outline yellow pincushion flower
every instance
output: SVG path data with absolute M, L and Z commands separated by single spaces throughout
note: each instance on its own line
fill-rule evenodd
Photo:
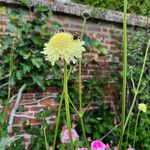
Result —
M 69 33 L 63 32 L 62 32 L 55 34 L 49 41 L 49 42 L 45 44 L 44 51 L 42 52 L 45 56 L 46 54 L 46 60 L 50 61 L 53 66 L 57 60 L 58 61 L 60 59 L 64 59 L 67 63 L 68 64 L 72 61 L 74 63 L 77 61 L 75 60 L 82 57 L 82 52 L 86 50 L 85 49 L 84 46 L 83 48 L 84 42 L 79 40 L 80 39 L 75 40 L 73 39 L 73 35 Z
M 144 103 L 140 103 L 138 106 L 139 110 L 143 111 L 145 114 L 147 110 L 147 107 Z

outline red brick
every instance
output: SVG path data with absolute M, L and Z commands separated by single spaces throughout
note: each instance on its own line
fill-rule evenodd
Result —
M 107 40 L 106 39 L 105 44 L 114 45 L 118 44 L 117 43 L 117 41 L 115 40 Z
M 45 108 L 46 107 L 38 106 L 30 106 L 29 109 L 31 111 L 38 111 Z
M 49 106 L 51 106 L 53 102 L 53 99 L 47 99 L 45 100 L 39 101 L 39 104 Z
M 35 119 L 28 119 L 29 123 L 29 124 L 33 125 L 34 124 L 39 124 L 41 122 L 39 120 Z
M 0 25 L 6 25 L 6 22 L 2 21 L 0 21 Z

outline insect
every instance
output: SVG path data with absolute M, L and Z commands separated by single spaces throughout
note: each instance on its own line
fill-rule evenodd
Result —
M 72 32 L 74 33 L 70 32 L 73 36 L 74 41 L 75 40 L 80 39 L 80 34 L 77 32 Z M 62 29 L 59 30 L 59 32 L 68 32 L 62 28 Z

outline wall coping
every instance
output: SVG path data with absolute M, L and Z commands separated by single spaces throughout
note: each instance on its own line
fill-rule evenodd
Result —
M 56 13 L 54 12 L 62 13 L 75 16 L 81 17 L 81 16 L 83 12 L 87 12 L 91 14 L 91 18 L 96 19 L 102 20 L 110 22 L 123 23 L 123 13 L 118 11 L 104 9 L 102 8 L 92 8 L 88 6 L 74 3 L 64 4 L 62 4 L 58 2 L 50 2 L 44 1 L 44 5 L 45 4 L 49 5 L 53 12 Z M 150 28 L 150 19 L 149 17 L 141 16 L 133 14 L 127 14 L 127 24 L 133 26 L 137 26 L 146 28 Z M 13 3 L 15 6 L 18 5 L 18 7 L 22 7 L 19 2 L 17 2 L 14 0 L 1 0 L 0 5 L 8 5 L 12 6 Z M 34 2 L 37 1 L 39 0 L 34 0 Z

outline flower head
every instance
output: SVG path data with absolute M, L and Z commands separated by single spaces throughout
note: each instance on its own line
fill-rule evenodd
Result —
M 109 150 L 110 149 L 110 145 L 108 144 L 105 145 L 106 150 Z
M 131 148 L 131 147 L 126 150 L 134 150 L 134 148 Z
M 64 143 L 65 144 L 70 143 L 69 131 L 70 130 L 66 129 L 63 128 L 61 139 L 62 143 Z M 72 133 L 72 139 L 74 143 L 79 137 L 77 133 L 74 129 L 71 129 Z
M 145 114 L 147 110 L 147 107 L 144 103 L 140 103 L 138 106 L 139 110 L 143 111 Z
M 115 146 L 113 150 L 118 150 L 117 146 Z
M 98 140 L 96 140 L 92 142 L 91 145 L 91 149 L 94 150 L 105 150 L 105 145 L 102 141 Z
M 60 59 L 64 59 L 68 64 L 72 61 L 74 63 L 77 61 L 75 60 L 82 57 L 82 52 L 86 50 L 85 49 L 84 46 L 83 48 L 84 42 L 79 40 L 79 39 L 74 40 L 72 34 L 65 32 L 59 32 L 61 33 L 56 33 L 49 41 L 49 42 L 45 44 L 44 51 L 42 52 L 45 56 L 46 54 L 46 60 L 50 61 L 53 66 L 57 60 L 58 61 Z

